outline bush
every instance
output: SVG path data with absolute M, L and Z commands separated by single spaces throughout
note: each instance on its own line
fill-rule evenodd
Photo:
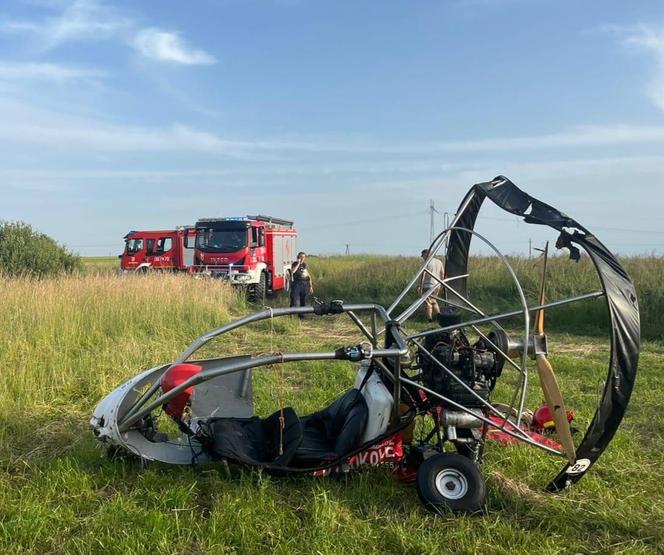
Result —
M 35 230 L 28 224 L 21 222 L 0 222 L 0 273 L 9 276 L 25 275 L 24 276 L 40 277 L 78 270 L 82 268 L 80 257 L 72 253 L 48 236 Z

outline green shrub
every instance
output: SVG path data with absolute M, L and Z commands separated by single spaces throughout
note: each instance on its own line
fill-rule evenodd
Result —
M 0 222 L 0 273 L 9 276 L 22 276 L 41 277 L 79 270 L 82 266 L 80 257 L 72 253 L 48 236 L 33 229 L 29 224 L 22 222 Z

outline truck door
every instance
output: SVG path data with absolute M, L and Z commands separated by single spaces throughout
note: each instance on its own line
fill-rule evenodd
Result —
M 155 245 L 156 239 L 152 238 L 151 239 L 147 239 L 146 244 L 146 256 L 154 256 Z
M 143 251 L 144 245 L 144 240 L 141 238 L 130 238 L 126 240 L 126 246 L 125 251 L 121 257 L 121 268 L 124 270 L 130 270 L 136 268 L 143 260 L 144 255 Z
M 182 250 L 183 254 L 182 269 L 190 268 L 194 265 L 195 245 L 195 241 L 196 233 L 194 229 L 185 229 L 183 237 L 183 248 Z
M 259 247 L 259 228 L 257 227 L 253 227 L 252 225 L 251 229 L 250 246 L 252 250 L 258 247 Z
M 159 237 L 154 245 L 154 251 L 153 267 L 158 268 L 173 268 L 175 265 L 174 260 L 173 239 L 169 236 L 165 236 L 163 237 Z

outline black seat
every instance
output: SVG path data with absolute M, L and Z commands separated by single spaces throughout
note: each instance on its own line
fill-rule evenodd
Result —
M 303 434 L 303 439 L 295 453 L 292 464 L 300 467 L 315 466 L 323 462 L 335 460 L 352 451 L 360 446 L 362 436 L 368 420 L 368 407 L 362 394 L 357 389 L 352 389 L 337 399 L 325 409 L 302 418 Z
M 202 426 L 203 443 L 212 457 L 219 458 L 226 458 L 252 465 L 258 465 L 266 463 L 287 466 L 293 457 L 303 438 L 302 424 L 292 407 L 287 407 L 264 419 L 258 417 L 246 418 L 211 418 Z M 284 424 L 283 431 L 279 420 L 283 412 Z

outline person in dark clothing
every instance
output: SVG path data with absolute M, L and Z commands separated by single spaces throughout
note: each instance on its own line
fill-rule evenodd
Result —
M 313 293 L 313 286 L 311 277 L 308 271 L 306 261 L 306 254 L 303 252 L 299 252 L 296 261 L 292 264 L 291 269 L 292 281 L 290 295 L 290 306 L 295 308 L 299 299 L 299 306 L 305 306 L 307 302 L 307 296 Z M 300 315 L 301 319 L 304 316 Z

